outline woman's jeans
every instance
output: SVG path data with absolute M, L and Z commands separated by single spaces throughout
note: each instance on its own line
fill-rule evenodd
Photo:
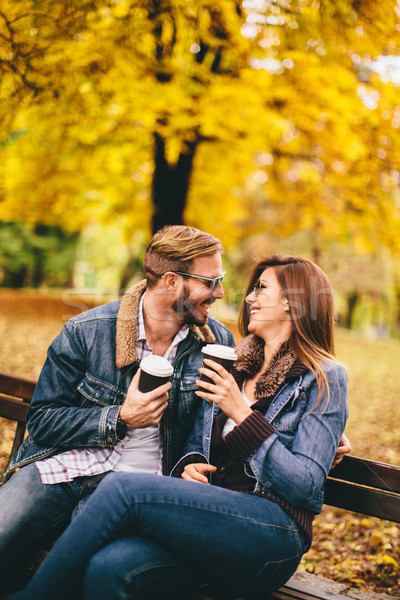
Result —
M 63 534 L 25 591 L 14 598 L 36 600 L 73 599 L 98 600 L 162 598 L 201 582 L 211 581 L 237 593 L 260 594 L 283 585 L 295 571 L 305 549 L 305 539 L 293 520 L 275 503 L 267 499 L 214 486 L 174 478 L 143 474 L 111 473 L 103 480 L 79 514 Z

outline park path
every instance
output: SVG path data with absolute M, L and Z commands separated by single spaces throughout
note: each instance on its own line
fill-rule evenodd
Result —
M 47 349 L 51 342 L 58 334 L 66 321 L 86 308 L 91 308 L 94 304 L 85 300 L 80 302 L 72 300 L 61 293 L 46 293 L 27 290 L 16 290 L 0 289 L 0 371 L 7 372 L 30 378 L 37 378 L 46 356 Z

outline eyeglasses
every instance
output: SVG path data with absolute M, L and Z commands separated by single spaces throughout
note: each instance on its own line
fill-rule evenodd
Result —
M 268 290 L 273 287 L 277 285 L 277 284 L 269 282 L 263 281 L 260 276 L 256 281 L 253 287 L 252 293 L 256 296 L 257 296 L 264 290 Z
M 194 274 L 175 271 L 171 271 L 174 273 L 182 276 L 187 277 L 203 280 L 212 293 L 216 288 L 222 282 L 226 272 L 227 271 L 223 270 L 221 275 L 217 277 L 213 278 Z
M 254 295 L 258 296 L 261 292 L 265 285 L 264 282 L 263 283 L 260 277 L 256 280 L 256 281 L 254 285 L 253 290 Z

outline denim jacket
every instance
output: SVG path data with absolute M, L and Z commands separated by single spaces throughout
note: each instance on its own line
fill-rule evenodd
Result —
M 323 367 L 327 376 L 330 393 L 328 406 L 326 390 L 320 403 L 315 407 L 318 394 L 318 385 L 314 375 L 309 369 L 295 380 L 287 381 L 276 394 L 265 415 L 265 419 L 273 426 L 274 430 L 253 452 L 242 460 L 246 474 L 254 479 L 254 492 L 285 499 L 293 505 L 319 513 L 324 499 L 323 488 L 348 418 L 347 399 L 347 378 L 343 368 L 337 363 L 326 363 Z M 191 462 L 202 462 L 201 457 L 209 462 L 212 427 L 220 410 L 216 404 L 212 405 L 204 400 L 196 417 L 195 425 L 186 446 L 182 462 L 187 465 L 190 453 L 195 453 Z M 179 462 L 172 471 L 180 472 L 181 468 Z
M 8 468 L 6 473 L 11 473 L 16 468 L 66 450 L 81 447 L 85 448 L 112 447 L 119 441 L 117 437 L 117 422 L 120 406 L 124 400 L 131 381 L 139 366 L 135 348 L 138 301 L 146 286 L 145 280 L 127 291 L 121 301 L 109 303 L 83 313 L 67 322 L 58 336 L 50 346 L 27 416 L 27 426 L 29 434 Z M 162 421 L 164 449 L 163 470 L 168 473 L 181 454 L 193 424 L 194 417 L 200 401 L 194 394 L 202 360 L 201 348 L 208 343 L 217 343 L 231 346 L 235 343 L 229 330 L 215 319 L 210 316 L 208 324 L 202 327 L 191 326 L 188 336 L 179 344 L 174 364 L 174 371 L 168 406 Z

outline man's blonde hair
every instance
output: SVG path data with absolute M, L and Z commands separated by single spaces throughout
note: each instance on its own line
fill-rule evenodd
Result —
M 201 256 L 208 256 L 224 250 L 221 241 L 210 234 L 204 232 L 192 227 L 182 226 L 177 225 L 175 226 L 167 226 L 163 228 L 155 234 L 147 247 L 144 257 L 143 264 L 144 273 L 147 280 L 147 284 L 149 288 L 154 287 L 161 276 L 168 271 L 175 271 L 188 272 L 194 259 Z

